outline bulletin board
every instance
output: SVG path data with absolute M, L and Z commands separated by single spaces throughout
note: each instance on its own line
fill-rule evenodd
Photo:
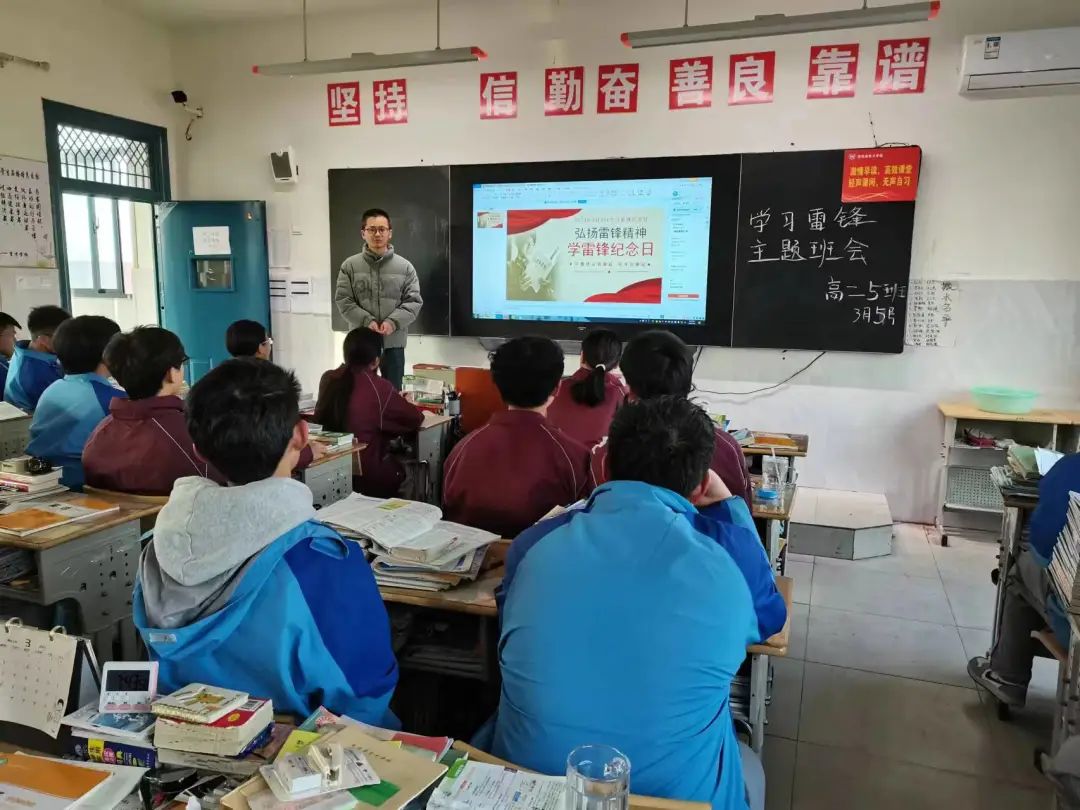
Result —
M 0 155 L 0 266 L 13 267 L 56 268 L 56 262 L 48 170 L 46 162 Z

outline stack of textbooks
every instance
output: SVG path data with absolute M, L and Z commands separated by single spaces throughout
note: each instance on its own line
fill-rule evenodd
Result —
M 99 711 L 96 701 L 65 717 L 62 723 L 71 729 L 70 753 L 84 761 L 100 762 L 112 765 L 132 766 L 152 769 L 158 766 L 157 753 L 151 739 L 156 719 L 155 715 L 143 713 L 107 713 Z
M 475 579 L 479 576 L 488 545 L 499 539 L 498 535 L 442 520 L 442 510 L 430 504 L 399 499 L 383 500 L 355 494 L 319 511 L 318 519 L 336 528 L 344 535 L 360 541 L 372 554 L 372 568 L 379 586 L 441 591 Z
M 0 584 L 5 584 L 24 577 L 32 572 L 34 567 L 34 559 L 32 554 L 29 550 L 7 547 L 0 547 Z
M 1010 444 L 1006 450 L 1006 464 L 991 468 L 991 477 L 993 482 L 1000 490 L 1003 496 L 1038 498 L 1038 486 L 1042 478 L 1062 456 L 1060 452 L 1017 444 Z
M 60 485 L 62 470 L 55 469 L 40 473 L 18 473 L 0 469 L 0 499 L 10 502 L 23 498 L 46 496 L 66 491 L 64 487 Z
M 1051 559 L 1050 571 L 1051 579 L 1064 606 L 1071 613 L 1080 615 L 1080 583 L 1077 578 L 1078 564 L 1080 560 L 1080 493 L 1070 492 L 1066 523 L 1060 534 Z
M 282 735 L 274 730 L 272 701 L 248 697 L 246 693 L 198 684 L 192 684 L 154 702 L 151 708 L 157 719 L 154 730 L 154 742 L 160 764 L 194 767 L 237 775 L 253 773 L 264 760 L 254 754 Z
M 309 437 L 311 441 L 317 442 L 325 447 L 329 453 L 343 452 L 346 449 L 351 449 L 354 442 L 354 435 L 351 433 L 337 432 L 326 430 L 316 425 L 309 427 Z

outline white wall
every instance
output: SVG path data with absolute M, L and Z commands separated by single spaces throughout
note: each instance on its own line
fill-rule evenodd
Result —
M 184 134 L 168 91 L 175 89 L 168 35 L 164 28 L 117 10 L 99 0 L 0 0 L 0 51 L 51 63 L 47 72 L 12 63 L 0 71 L 0 154 L 46 161 L 42 98 L 168 127 L 170 145 Z M 41 303 L 60 303 L 57 271 L 0 268 L 0 306 L 24 323 L 27 310 Z M 19 285 L 18 277 L 32 276 L 31 285 L 43 278 L 48 287 L 29 290 L 25 280 Z
M 326 123 L 325 84 L 338 76 L 275 78 L 252 76 L 250 65 L 301 58 L 298 20 L 182 30 L 173 39 L 174 64 L 184 89 L 208 112 L 191 143 L 179 143 L 179 192 L 194 199 L 265 199 L 292 218 L 294 274 L 326 277 L 329 264 L 327 173 L 329 168 L 833 148 L 897 141 L 918 143 L 924 150 L 912 269 L 914 276 L 962 279 L 962 335 L 955 348 L 910 349 L 900 356 L 829 354 L 792 385 L 759 397 L 711 396 L 713 408 L 731 413 L 740 424 L 813 433 L 803 483 L 886 492 L 899 519 L 931 519 L 940 423 L 932 403 L 980 383 L 1025 384 L 1044 391 L 1044 403 L 1075 404 L 1080 398 L 1076 304 L 1080 275 L 1071 239 L 1080 202 L 1079 96 L 972 103 L 956 95 L 961 36 L 983 30 L 1080 25 L 1080 7 L 1072 0 L 1017 4 L 1011 0 L 948 0 L 936 22 L 831 34 L 629 52 L 617 41 L 620 31 L 679 24 L 678 4 L 631 0 L 572 3 L 460 0 L 444 4 L 443 45 L 480 45 L 492 57 L 485 63 L 359 75 L 365 105 L 363 126 L 330 128 Z M 417 50 L 434 44 L 430 11 L 366 12 L 310 18 L 310 58 L 328 58 L 366 50 Z M 813 353 L 709 349 L 698 367 L 698 386 L 716 391 L 743 391 L 781 380 L 812 358 Z M 913 35 L 932 36 L 927 91 L 923 95 L 876 97 L 871 92 L 877 39 Z M 277 359 L 296 366 L 309 391 L 324 368 L 336 364 L 340 337 L 331 334 L 328 316 L 290 315 L 274 318 Z M 809 44 L 853 41 L 863 45 L 857 98 L 811 102 L 804 99 Z M 777 52 L 776 103 L 730 109 L 723 102 L 728 54 L 774 47 Z M 703 54 L 716 56 L 718 92 L 711 110 L 670 112 L 666 108 L 667 59 Z M 643 80 L 637 115 L 597 116 L 588 109 L 598 63 L 640 61 Z M 586 115 L 546 119 L 542 114 L 542 71 L 555 64 L 587 65 Z M 520 71 L 520 114 L 513 122 L 478 120 L 478 73 L 502 68 Z M 371 125 L 370 79 L 379 76 L 408 78 L 410 110 L 407 126 Z M 414 337 L 408 355 L 411 360 L 482 364 L 486 354 L 473 340 Z M 287 144 L 296 148 L 302 182 L 287 193 L 272 188 L 266 153 Z M 761 3 L 733 0 L 714 10 L 692 2 L 691 22 L 746 18 L 762 12 Z M 851 6 L 846 0 L 774 0 L 767 11 L 793 13 Z

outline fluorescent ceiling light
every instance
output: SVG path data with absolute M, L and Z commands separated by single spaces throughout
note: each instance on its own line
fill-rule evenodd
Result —
M 309 61 L 307 57 L 307 35 L 306 0 L 304 0 L 302 10 L 304 61 L 252 66 L 253 73 L 270 76 L 290 76 L 350 72 L 406 67 L 426 66 L 478 61 L 487 58 L 486 51 L 474 46 L 441 49 L 441 0 L 436 0 L 436 46 L 433 50 L 385 54 L 370 52 L 354 53 L 348 57 L 336 59 Z
M 761 15 L 747 21 L 689 26 L 623 33 L 620 39 L 629 48 L 655 47 L 704 42 L 763 37 L 918 22 L 933 19 L 940 13 L 940 0 L 929 0 L 924 2 L 803 15 L 789 16 L 783 14 Z

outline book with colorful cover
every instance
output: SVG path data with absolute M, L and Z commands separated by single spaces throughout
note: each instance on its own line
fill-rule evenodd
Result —
M 90 736 L 81 736 L 79 731 L 72 731 L 70 743 L 70 752 L 83 761 L 99 762 L 109 764 L 138 767 L 150 769 L 157 767 L 158 761 L 158 753 L 150 743 L 139 743 L 128 740 L 119 740 L 96 736 L 91 732 L 83 732 Z
M 156 722 L 154 738 L 155 745 L 160 748 L 225 756 L 238 756 L 251 745 L 252 741 L 273 724 L 273 707 L 269 700 L 251 698 L 245 703 L 209 724 L 193 723 L 161 717 Z
M 16 753 L 9 755 L 0 755 L 0 807 L 4 810 L 64 810 L 82 799 L 108 779 L 109 774 L 62 761 Z
M 78 521 L 97 517 L 106 514 L 119 511 L 119 505 L 110 502 L 85 496 L 74 496 L 60 500 L 31 500 L 13 504 L 0 511 L 0 532 L 22 537 Z
M 156 719 L 155 715 L 147 713 L 111 713 L 98 711 L 98 703 L 95 701 L 64 717 L 62 723 L 74 729 L 78 729 L 116 739 L 125 739 L 138 742 L 148 740 L 153 731 Z
M 249 697 L 247 693 L 197 683 L 193 683 L 166 696 L 160 697 L 152 704 L 151 711 L 160 717 L 174 719 L 197 724 L 208 724 L 213 723 L 248 701 Z

